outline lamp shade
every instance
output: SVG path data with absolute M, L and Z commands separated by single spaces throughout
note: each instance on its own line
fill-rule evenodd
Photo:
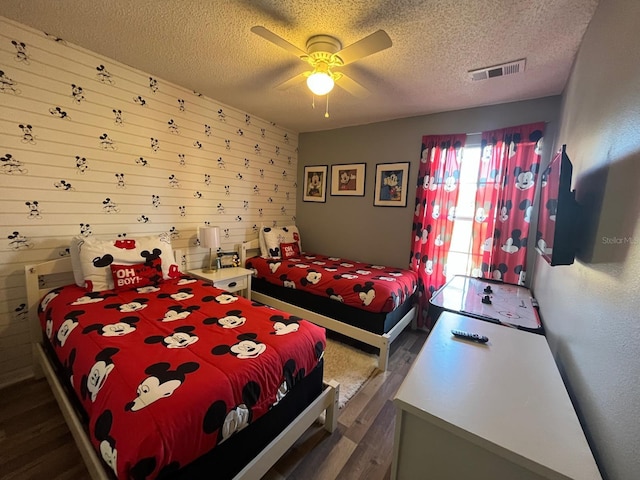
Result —
M 215 226 L 209 226 L 205 227 L 199 227 L 198 232 L 198 237 L 200 242 L 200 246 L 205 248 L 216 249 L 220 248 L 220 232 L 219 227 Z
M 307 85 L 310 90 L 316 95 L 320 96 L 328 94 L 332 90 L 334 86 L 334 81 L 330 74 L 326 72 L 316 71 L 307 77 Z

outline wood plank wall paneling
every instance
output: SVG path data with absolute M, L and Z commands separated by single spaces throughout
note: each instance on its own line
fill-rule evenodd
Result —
M 209 252 L 197 246 L 196 234 L 198 225 L 220 225 L 224 250 L 234 250 L 242 241 L 254 238 L 260 225 L 285 225 L 295 223 L 298 134 L 193 92 L 0 16 L 0 234 L 0 387 L 30 375 L 30 352 L 22 266 L 67 255 L 70 238 L 78 234 L 103 238 L 170 232 L 174 248 L 186 250 L 183 266 L 202 265 Z

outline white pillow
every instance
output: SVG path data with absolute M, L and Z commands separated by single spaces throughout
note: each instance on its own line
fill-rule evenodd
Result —
M 155 257 L 160 256 L 163 276 L 164 279 L 175 278 L 180 275 L 179 266 L 175 261 L 169 234 L 165 232 L 160 234 L 136 238 L 122 238 L 107 240 L 100 240 L 92 237 L 86 238 L 74 238 L 77 244 L 83 281 L 81 285 L 91 291 L 114 289 L 114 285 L 110 265 L 114 263 L 123 265 L 143 263 Z
M 265 227 L 261 227 L 259 231 L 258 238 L 259 241 L 260 253 L 262 257 L 269 257 L 269 253 L 265 242 L 263 229 Z
M 264 240 L 265 248 L 265 252 L 262 251 L 262 245 L 261 249 L 262 256 L 274 258 L 280 258 L 280 243 L 291 243 L 298 242 L 301 252 L 302 250 L 300 236 L 298 228 L 294 225 L 281 227 L 262 227 L 261 232 Z
M 80 249 L 86 238 L 82 236 L 76 236 L 72 238 L 69 249 L 70 253 L 71 260 L 73 273 L 75 282 L 79 287 L 84 287 L 84 278 L 80 258 Z

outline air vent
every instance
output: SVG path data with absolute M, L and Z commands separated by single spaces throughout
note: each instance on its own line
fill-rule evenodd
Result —
M 481 80 L 485 80 L 491 78 L 523 72 L 525 68 L 526 58 L 499 65 L 473 70 L 468 72 L 472 81 Z

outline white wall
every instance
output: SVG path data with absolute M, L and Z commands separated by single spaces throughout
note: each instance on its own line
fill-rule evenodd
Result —
M 557 145 L 565 143 L 574 167 L 573 182 L 578 200 L 585 208 L 585 232 L 582 239 L 582 252 L 574 266 L 550 267 L 539 260 L 533 285 L 554 355 L 573 397 L 605 477 L 609 479 L 624 480 L 638 478 L 640 470 L 640 265 L 640 230 L 638 223 L 640 208 L 640 56 L 637 25 L 640 21 L 640 3 L 636 0 L 602 0 L 586 32 L 564 95 Z
M 81 233 L 105 238 L 171 231 L 174 247 L 188 249 L 191 263 L 204 263 L 208 252 L 195 246 L 197 226 L 208 222 L 223 229 L 223 248 L 228 251 L 246 239 L 255 238 L 260 223 L 285 225 L 295 221 L 296 207 L 297 133 L 281 129 L 271 123 L 159 79 L 152 90 L 150 75 L 14 22 L 0 17 L 0 107 L 0 285 L 0 386 L 30 375 L 31 354 L 26 316 L 23 265 L 66 255 L 70 237 Z M 82 88 L 81 98 L 72 96 L 72 84 Z M 103 64 L 110 77 L 99 76 L 98 66 Z M 105 133 L 113 143 L 104 145 L 100 138 Z M 66 119 L 53 114 L 58 108 L 66 113 Z M 152 148 L 151 138 L 159 140 L 157 152 Z M 78 167 L 76 157 L 87 159 L 85 165 Z M 147 102 L 143 106 L 135 100 L 139 95 Z M 178 129 L 169 128 L 171 119 Z M 159 203 L 154 205 L 153 196 L 159 197 Z M 120 121 L 113 110 L 120 111 Z

